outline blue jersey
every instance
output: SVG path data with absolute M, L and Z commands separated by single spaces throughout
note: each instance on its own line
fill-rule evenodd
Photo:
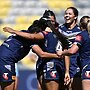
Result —
M 23 38 L 19 36 L 12 36 L 14 35 L 11 36 L 6 40 L 4 42 L 0 47 L 0 53 L 1 51 L 0 56 L 0 61 L 3 61 L 9 63 L 9 64 L 14 62 L 15 63 L 22 59 L 23 58 L 28 54 L 30 49 L 30 44 L 31 46 L 33 41 L 31 40 L 32 41 Z
M 64 64 L 63 60 L 55 59 L 57 58 L 39 58 L 38 62 L 37 63 L 37 74 L 38 80 L 40 78 L 40 74 L 43 74 L 44 72 L 44 78 L 48 80 L 55 80 L 62 79 L 64 75 L 61 73 L 64 73 Z M 43 32 L 43 33 L 45 40 L 44 46 L 43 46 L 40 48 L 44 47 L 47 52 L 52 53 L 56 53 L 56 49 L 58 42 L 58 40 L 56 36 L 51 32 Z
M 46 48 L 49 53 L 56 53 L 56 48 L 58 41 L 57 37 L 51 32 L 47 33 L 49 32 L 45 32 L 44 35 L 45 40 L 45 44 Z
M 80 33 L 81 31 L 79 27 L 78 26 L 77 24 L 73 29 L 71 29 L 69 30 L 66 26 L 65 24 L 61 25 L 59 27 L 59 32 L 60 32 L 68 38 L 69 42 L 69 49 L 71 47 L 75 39 L 76 35 Z M 76 64 L 80 61 L 77 61 L 78 57 L 79 54 L 77 53 L 75 54 L 70 56 L 70 72 L 71 78 L 75 76 L 74 75 L 78 72 L 78 67 L 80 67 Z M 74 71 L 74 72 L 73 73 L 73 71 Z
M 81 62 L 83 67 L 84 65 L 89 63 L 90 65 L 90 36 L 87 31 L 88 30 L 85 30 L 83 31 L 79 34 L 77 35 L 74 43 L 78 43 L 76 44 L 79 45 L 79 49 L 80 47 L 79 51 Z
M 14 35 L 10 36 L 7 40 L 6 39 L 0 47 L 0 82 L 10 82 L 15 80 L 16 73 L 15 72 L 15 63 L 16 63 L 23 58 L 28 54 L 31 47 L 29 46 L 33 44 L 33 40 L 28 40 L 16 35 L 17 36 L 12 36 Z M 23 32 L 27 32 L 29 31 L 25 31 Z
M 60 25 L 59 28 L 59 32 L 60 32 L 68 38 L 70 46 L 69 46 L 70 48 L 73 43 L 77 34 L 79 34 L 81 32 L 80 28 L 76 25 L 74 28 L 69 30 L 64 24 L 62 25 Z

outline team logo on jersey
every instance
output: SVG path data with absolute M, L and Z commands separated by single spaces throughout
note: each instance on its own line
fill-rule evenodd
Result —
M 86 71 L 85 74 L 86 77 L 90 78 L 90 71 Z
M 75 40 L 80 41 L 82 40 L 82 36 L 78 35 L 77 35 L 75 39 Z
M 6 67 L 10 72 L 11 70 L 11 65 L 5 65 L 5 69 Z
M 56 78 L 56 71 L 53 71 L 50 73 L 51 77 Z
M 43 32 L 46 36 L 48 33 L 47 31 L 43 31 Z
M 62 45 L 60 41 L 59 40 L 56 47 L 56 51 L 61 50 L 62 50 Z
M 54 62 L 47 62 L 47 67 L 49 68 L 53 68 L 54 66 Z
M 7 80 L 8 80 L 8 73 L 4 73 L 3 76 L 4 79 Z
M 54 67 L 54 62 L 47 62 L 47 71 L 48 71 L 52 68 Z

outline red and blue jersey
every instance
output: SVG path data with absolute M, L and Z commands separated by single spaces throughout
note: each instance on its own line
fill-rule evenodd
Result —
M 81 61 L 81 62 L 83 66 L 88 63 L 90 64 L 90 35 L 89 35 L 87 30 L 82 31 L 80 34 L 77 35 L 74 43 L 75 43 L 79 46 L 80 50 L 79 48 L 79 54 Z
M 56 58 L 39 58 L 39 60 L 37 62 L 37 78 L 39 79 L 42 73 L 43 75 L 44 73 L 44 78 L 48 80 L 52 80 L 63 79 L 64 75 L 63 72 L 64 74 L 64 68 L 65 70 L 64 65 L 64 61 L 60 59 Z M 56 36 L 53 32 L 49 32 L 43 31 L 45 32 L 42 32 L 44 36 L 45 43 L 44 44 L 41 48 L 43 48 L 44 47 L 46 51 L 47 52 L 52 53 L 56 53 L 57 43 L 58 45 L 58 40 Z

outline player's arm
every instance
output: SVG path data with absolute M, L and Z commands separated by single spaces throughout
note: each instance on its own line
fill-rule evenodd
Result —
M 20 31 L 15 30 L 9 27 L 5 27 L 2 29 L 6 32 L 10 32 L 9 33 L 18 35 L 27 39 L 44 39 L 44 35 L 42 33 L 32 34 Z
M 69 56 L 65 56 L 65 69 L 66 67 L 65 72 L 65 76 L 64 81 L 65 83 L 64 84 L 66 85 L 70 83 L 70 76 L 69 72 L 70 62 L 70 57 Z
M 65 55 L 63 56 L 68 55 L 68 56 L 76 53 L 77 53 L 77 52 L 79 48 L 77 44 L 73 44 L 71 48 L 67 50 L 61 51 L 57 51 L 57 53 L 60 57 L 60 55 Z
M 37 54 L 38 55 L 43 58 L 61 58 L 56 54 L 45 52 L 37 45 L 34 45 L 32 48 Z
M 69 69 L 70 63 L 70 57 L 69 56 L 65 56 L 65 61 L 66 73 L 69 73 Z

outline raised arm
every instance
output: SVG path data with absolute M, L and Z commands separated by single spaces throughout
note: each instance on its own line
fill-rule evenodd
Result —
M 20 31 L 12 29 L 13 28 L 8 27 L 4 27 L 3 30 L 3 31 L 8 32 L 12 34 L 14 34 L 18 35 L 27 39 L 44 39 L 44 35 L 42 33 L 32 34 Z

